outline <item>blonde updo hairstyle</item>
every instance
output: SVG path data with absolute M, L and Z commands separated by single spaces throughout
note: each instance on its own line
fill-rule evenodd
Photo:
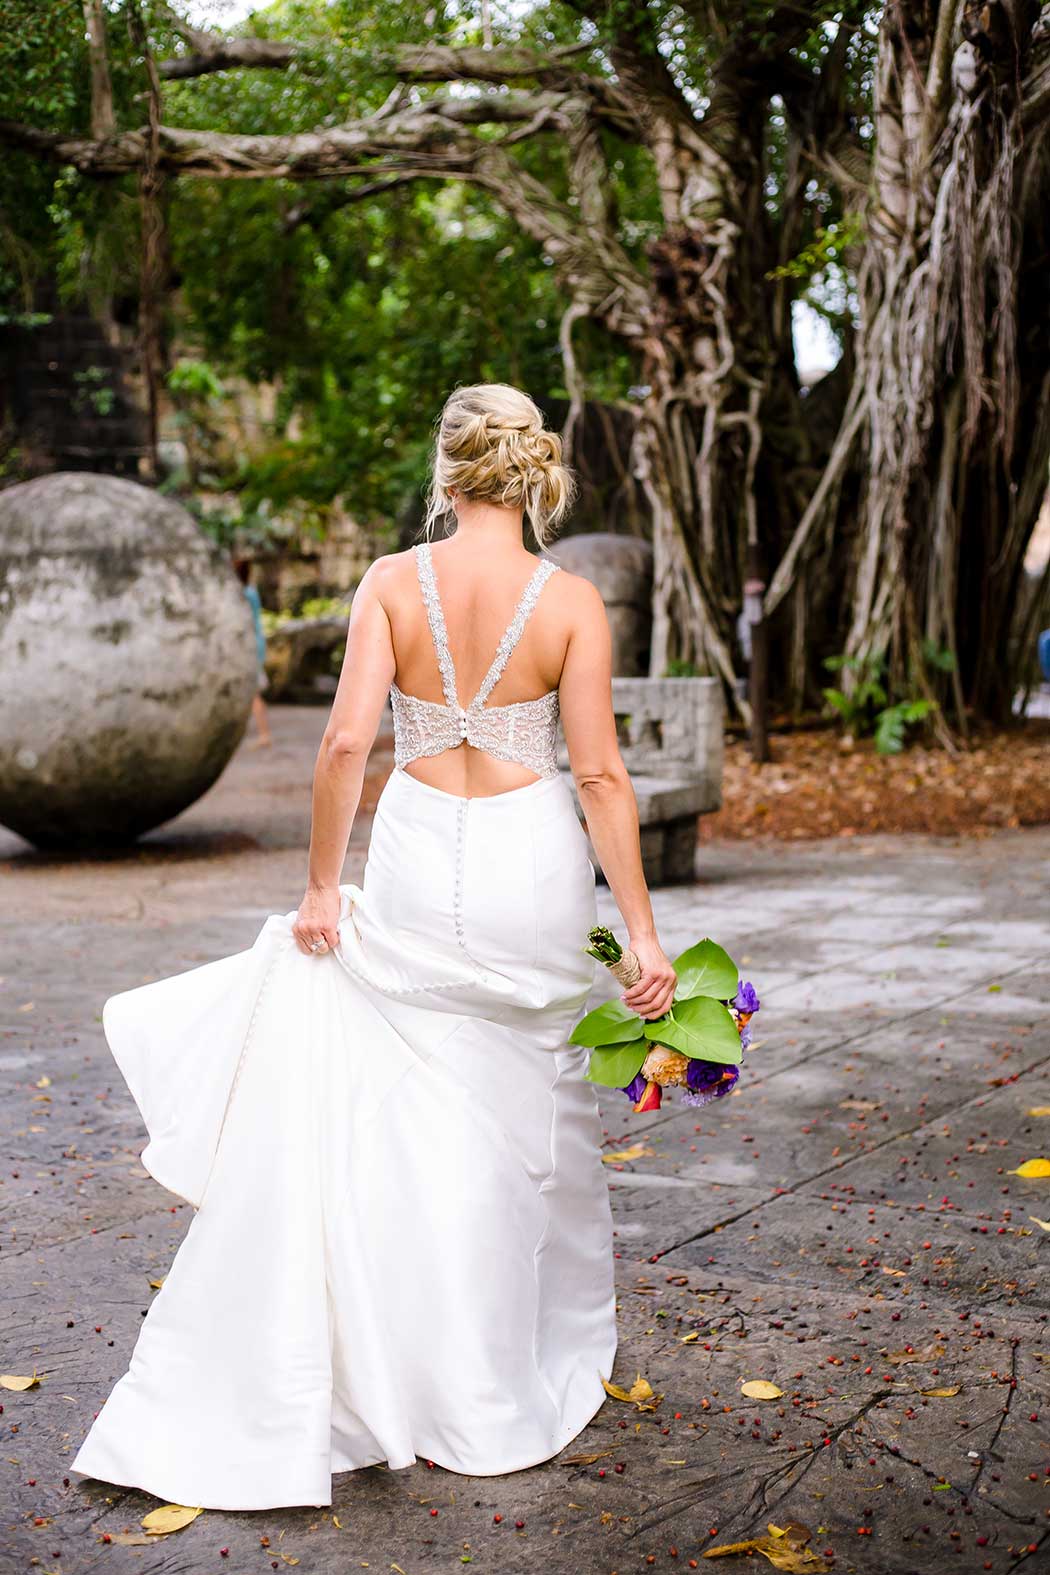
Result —
M 532 399 L 521 390 L 505 384 L 480 384 L 456 389 L 447 399 L 438 424 L 424 527 L 428 539 L 437 521 L 454 522 L 453 492 L 472 501 L 487 501 L 507 507 L 524 507 L 538 546 L 545 546 L 569 507 L 576 489 L 571 471 L 562 462 L 561 438 L 544 427 L 542 414 Z

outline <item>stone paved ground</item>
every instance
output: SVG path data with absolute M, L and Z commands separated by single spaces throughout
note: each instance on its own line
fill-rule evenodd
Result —
M 95 1410 L 125 1366 L 150 1294 L 146 1282 L 163 1274 L 191 1217 L 136 1162 L 144 1134 L 100 1033 L 99 1010 L 106 994 L 249 944 L 266 913 L 293 909 L 301 892 L 309 767 L 321 714 L 277 712 L 278 749 L 242 754 L 204 802 L 128 857 L 72 864 L 36 857 L 13 838 L 0 841 L 4 1173 L 0 1190 L 0 1371 L 45 1375 L 34 1390 L 0 1394 L 0 1570 L 253 1575 L 257 1570 L 447 1572 L 470 1564 L 490 1575 L 625 1575 L 699 1567 L 703 1549 L 792 1521 L 804 1523 L 829 1567 L 875 1574 L 1050 1568 L 1050 1240 L 1034 1219 L 1050 1220 L 1050 1183 L 1010 1174 L 1024 1160 L 1049 1152 L 1050 1055 L 1050 831 L 1006 832 L 972 843 L 877 839 L 785 847 L 717 843 L 704 848 L 697 885 L 657 896 L 668 948 L 710 931 L 743 960 L 766 1002 L 739 1096 L 699 1113 L 676 1105 L 639 1119 L 617 1094 L 605 1111 L 621 1297 L 618 1381 L 644 1374 L 663 1398 L 655 1412 L 611 1400 L 560 1460 L 509 1478 L 467 1480 L 438 1470 L 368 1471 L 336 1478 L 332 1511 L 206 1512 L 183 1532 L 149 1546 L 102 1541 L 135 1529 L 153 1499 L 98 1483 L 65 1486 L 62 1475 Z M 784 1391 L 779 1401 L 745 1400 L 740 1384 L 769 1379 Z M 727 1558 L 712 1569 L 769 1568 L 761 1559 Z

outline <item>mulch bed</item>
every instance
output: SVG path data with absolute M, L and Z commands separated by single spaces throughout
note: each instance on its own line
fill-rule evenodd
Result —
M 817 729 L 775 734 L 771 741 L 772 762 L 759 766 L 752 763 L 745 741 L 727 739 L 722 811 L 701 818 L 701 839 L 791 839 L 845 837 L 876 832 L 981 836 L 997 829 L 1050 823 L 1050 721 L 1039 719 L 1000 731 L 983 730 L 955 755 L 939 748 L 915 746 L 896 756 L 878 756 L 869 740 L 846 748 L 837 732 Z

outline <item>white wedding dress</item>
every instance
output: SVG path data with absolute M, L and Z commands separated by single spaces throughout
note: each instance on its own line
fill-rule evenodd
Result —
M 555 756 L 557 693 L 511 707 L 484 705 L 554 564 L 541 560 L 476 700 L 461 708 L 428 547 L 415 554 L 447 703 L 424 702 L 393 688 L 396 764 L 376 810 L 362 888 L 343 886 L 339 952 L 306 957 L 292 941 L 293 914 L 269 917 L 251 950 L 109 998 L 102 1016 L 107 1039 L 150 1135 L 141 1160 L 155 1180 L 196 1207 L 189 1229 L 143 1324 L 126 1374 L 114 1385 L 70 1469 L 186 1505 L 232 1509 L 331 1504 L 331 1474 L 377 1463 L 403 1468 L 420 1456 L 461 1474 L 504 1474 L 549 1459 L 573 1439 L 601 1405 L 616 1346 L 611 1230 L 594 1087 L 583 1080 L 587 1053 L 565 1042 L 588 997 L 594 966 L 582 949 L 595 916 L 594 866 Z M 419 755 L 439 753 L 462 739 L 534 770 L 536 781 L 493 797 L 461 798 L 424 784 L 400 768 Z

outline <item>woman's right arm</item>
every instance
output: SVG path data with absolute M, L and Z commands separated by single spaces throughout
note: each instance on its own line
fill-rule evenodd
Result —
M 571 634 L 559 686 L 561 716 L 573 775 L 589 834 L 602 869 L 627 928 L 629 945 L 642 967 L 642 979 L 622 996 L 626 1005 L 646 1018 L 658 1017 L 670 1008 L 676 982 L 674 971 L 659 942 L 642 865 L 637 805 L 633 788 L 619 751 L 612 701 L 612 649 L 608 621 L 599 592 L 588 581 L 576 580 L 576 604 Z

